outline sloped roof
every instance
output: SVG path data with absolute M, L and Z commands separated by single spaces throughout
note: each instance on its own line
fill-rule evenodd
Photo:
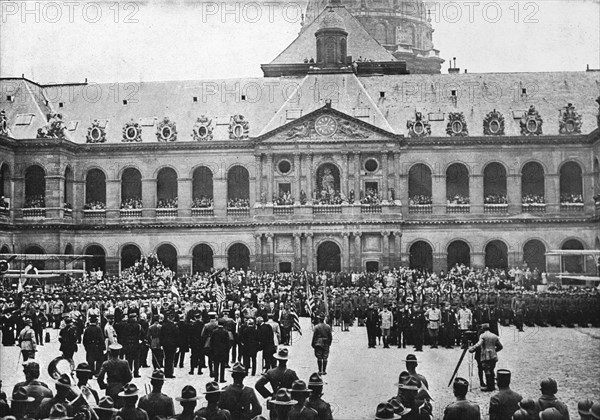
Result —
M 335 7 L 334 9 L 337 15 L 342 18 L 345 28 L 348 33 L 347 44 L 347 54 L 355 59 L 361 56 L 365 59 L 369 59 L 377 62 L 384 61 L 398 61 L 395 57 L 377 42 L 364 28 L 358 20 L 351 15 L 345 7 Z M 330 13 L 326 7 L 313 22 L 306 26 L 294 41 L 273 60 L 270 64 L 281 64 L 302 63 L 305 58 L 314 58 L 316 61 L 316 41 L 315 34 L 320 27 L 322 20 Z
M 341 74 L 317 74 L 307 75 L 288 98 L 269 122 L 260 133 L 262 135 L 291 121 L 290 115 L 298 117 L 308 114 L 324 106 L 329 99 L 332 103 L 332 108 L 353 117 L 358 117 L 368 123 L 388 132 L 394 132 L 392 128 L 354 73 L 345 73 Z

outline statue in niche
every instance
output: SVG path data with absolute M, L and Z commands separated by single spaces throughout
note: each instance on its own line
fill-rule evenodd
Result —
M 327 194 L 332 195 L 335 193 L 335 179 L 331 172 L 330 168 L 325 168 L 323 172 L 322 183 L 321 187 L 323 192 L 324 190 Z

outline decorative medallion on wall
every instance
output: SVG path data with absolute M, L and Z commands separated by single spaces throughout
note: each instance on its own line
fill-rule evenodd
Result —
M 338 129 L 338 125 L 336 119 L 330 115 L 322 115 L 315 120 L 314 125 L 315 131 L 321 136 L 328 137 L 332 136 L 336 133 Z
M 208 118 L 204 115 L 201 115 L 197 120 L 193 127 L 193 131 L 192 136 L 195 141 L 208 141 L 213 140 L 213 133 L 212 120 Z
M 37 132 L 37 138 L 53 138 L 64 139 L 66 136 L 66 132 L 67 128 L 65 124 L 62 119 L 62 114 L 47 114 L 47 124 L 43 127 L 39 128 Z
M 415 112 L 415 120 L 407 120 L 407 127 L 409 131 L 409 137 L 425 137 L 431 135 L 431 126 L 429 122 L 423 115 L 421 112 Z
M 102 127 L 100 123 L 96 118 L 92 123 L 88 130 L 86 137 L 86 143 L 102 143 L 106 142 L 106 135 L 105 130 L 103 126 Z
M 229 129 L 229 139 L 247 139 L 249 134 L 249 125 L 248 121 L 244 119 L 244 116 L 238 114 L 232 116 L 230 120 Z
M 141 136 L 142 132 L 142 128 L 139 124 L 132 119 L 125 124 L 122 131 L 123 135 L 122 142 L 141 142 L 142 140 Z
M 559 133 L 568 135 L 573 134 L 581 134 L 582 119 L 581 115 L 576 111 L 572 103 L 568 103 L 561 111 L 561 118 L 559 122 Z
M 467 126 L 464 115 L 461 111 L 456 113 L 449 113 L 448 118 L 449 120 L 446 131 L 449 136 L 468 136 L 468 131 Z
M 542 128 L 543 120 L 532 104 L 529 109 L 523 116 L 520 121 L 521 133 L 523 135 L 529 136 L 532 135 L 542 135 Z
M 501 136 L 505 134 L 505 121 L 503 115 L 499 112 L 494 109 L 485 116 L 483 123 L 483 129 L 484 135 L 494 135 Z
M 162 121 L 157 124 L 157 128 L 156 135 L 159 142 L 171 142 L 177 140 L 177 135 L 176 124 L 167 117 L 164 117 Z
M 7 135 L 8 133 L 8 127 L 6 114 L 4 110 L 0 111 L 0 135 Z

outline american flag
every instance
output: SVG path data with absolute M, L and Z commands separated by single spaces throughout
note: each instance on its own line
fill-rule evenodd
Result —
M 299 318 L 293 306 L 290 310 L 290 316 L 292 320 L 292 331 L 297 331 L 302 336 L 302 332 L 299 320 Z
M 226 299 L 225 287 L 224 282 L 218 279 L 216 283 L 217 284 L 217 288 L 216 292 L 215 292 L 218 305 L 218 309 L 219 313 L 222 312 Z
M 310 286 L 309 285 L 307 281 L 307 292 L 306 309 L 310 317 L 311 316 L 312 318 L 314 311 L 315 307 L 315 303 Z

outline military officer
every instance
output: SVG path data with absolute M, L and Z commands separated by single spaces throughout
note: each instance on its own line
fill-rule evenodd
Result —
M 243 380 L 247 375 L 247 371 L 244 365 L 236 361 L 232 368 L 231 372 L 233 380 L 233 384 L 224 388 L 221 396 L 219 406 L 230 411 L 233 419 L 245 420 L 249 420 L 262 413 L 262 408 L 258 400 L 254 389 L 243 384 Z
M 483 331 L 477 343 L 469 348 L 469 352 L 474 353 L 477 349 L 481 349 L 481 362 L 486 378 L 486 387 L 484 390 L 489 392 L 495 390 L 495 374 L 494 372 L 497 361 L 498 361 L 497 352 L 501 351 L 503 347 L 498 336 L 489 331 L 489 324 L 484 324 L 480 326 Z
M 290 390 L 292 400 L 296 400 L 296 404 L 290 409 L 288 416 L 288 420 L 318 420 L 318 413 L 313 409 L 305 405 L 306 399 L 311 392 L 304 381 L 300 380 L 295 380 Z
M 259 378 L 255 385 L 256 390 L 264 399 L 269 398 L 276 394 L 280 388 L 284 388 L 289 389 L 293 383 L 298 377 L 295 371 L 287 368 L 287 363 L 289 359 L 289 352 L 287 348 L 281 347 L 273 357 L 278 360 L 278 366 L 269 370 Z M 268 390 L 265 386 L 268 382 L 271 386 L 272 392 Z M 269 405 L 272 416 L 274 413 L 273 409 Z
M 326 402 L 321 398 L 323 394 L 323 381 L 320 375 L 315 372 L 309 377 L 308 388 L 312 391 L 305 403 L 306 406 L 316 411 L 318 415 L 318 420 L 333 420 L 333 417 L 330 404 Z
M 325 323 L 322 314 L 316 314 L 315 317 L 317 324 L 314 328 L 312 340 L 312 344 L 317 361 L 320 375 L 325 375 L 326 373 L 329 351 L 332 341 L 332 336 L 331 327 Z
M 489 410 L 490 420 L 511 420 L 512 415 L 519 409 L 519 403 L 522 399 L 521 395 L 510 389 L 511 371 L 506 369 L 499 369 L 497 372 L 497 381 L 499 392 L 491 397 Z
M 119 359 L 119 353 L 122 347 L 119 343 L 109 345 L 109 359 L 102 364 L 98 377 L 98 383 L 101 389 L 106 389 L 106 396 L 110 396 L 118 407 L 120 407 L 119 393 L 121 390 L 133 377 L 128 363 L 124 360 Z
M 150 420 L 158 420 L 162 418 L 167 418 L 175 415 L 173 399 L 165 394 L 161 393 L 165 379 L 165 375 L 161 369 L 156 369 L 150 377 L 151 381 L 152 391 L 148 394 L 139 399 L 138 407 L 146 411 Z
M 477 404 L 467 400 L 466 397 L 468 390 L 469 384 L 467 380 L 463 378 L 458 377 L 454 380 L 453 387 L 453 391 L 456 398 L 455 402 L 450 404 L 445 408 L 443 420 L 481 420 L 480 408 Z
M 135 406 L 138 399 L 139 392 L 137 387 L 134 383 L 130 383 L 124 386 L 124 390 L 117 395 L 122 399 L 123 407 L 116 413 L 116 418 L 131 420 L 149 420 L 148 414 L 142 409 Z

